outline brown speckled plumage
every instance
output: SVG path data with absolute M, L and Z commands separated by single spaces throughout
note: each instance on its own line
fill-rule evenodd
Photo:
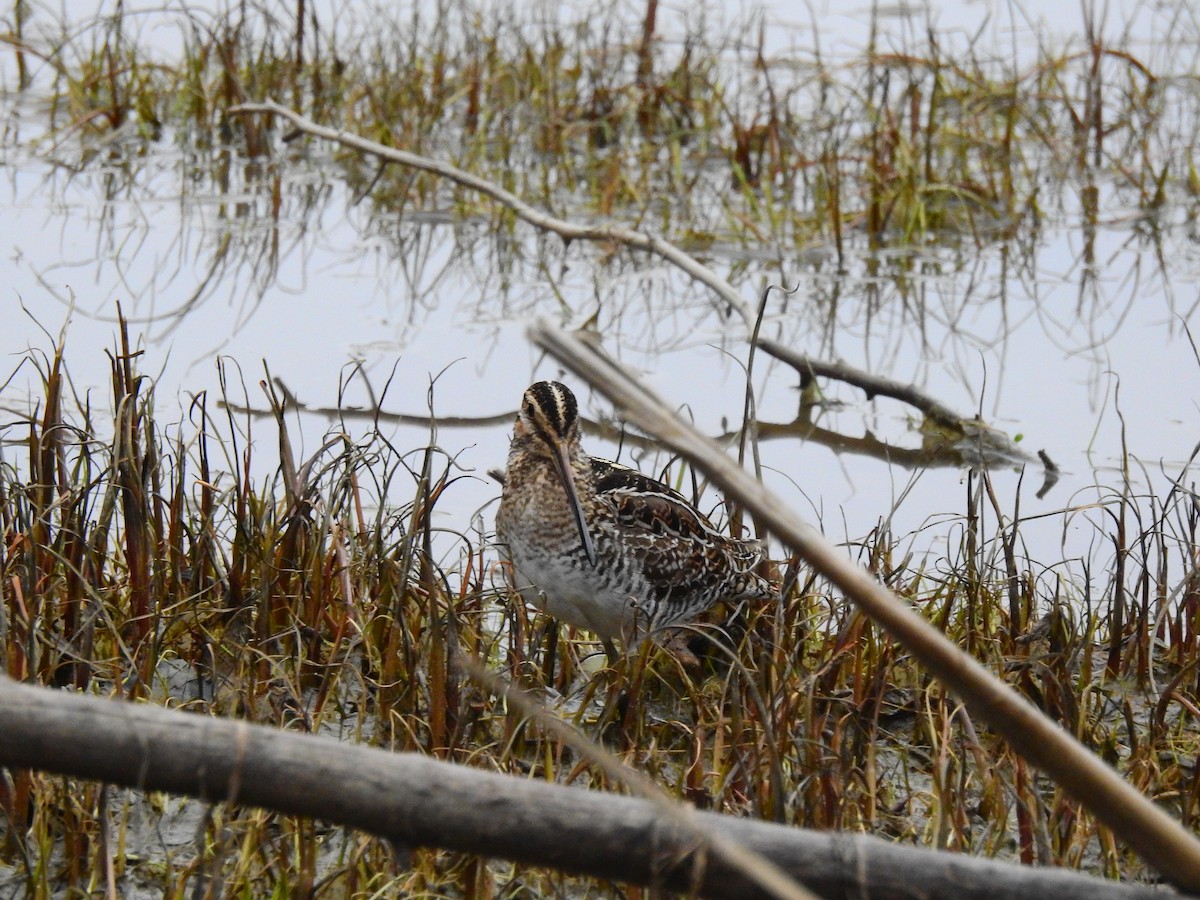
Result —
M 720 534 L 704 515 L 671 488 L 624 466 L 587 456 L 580 444 L 577 401 L 569 389 L 556 382 L 538 382 L 525 392 L 515 426 L 496 523 L 498 541 L 510 565 L 510 578 L 525 600 L 564 622 L 593 631 L 606 640 L 620 638 L 628 645 L 650 634 L 689 621 L 719 600 L 771 597 L 771 586 L 753 570 L 763 557 L 761 545 Z

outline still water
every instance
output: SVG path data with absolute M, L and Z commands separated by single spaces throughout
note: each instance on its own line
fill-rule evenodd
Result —
M 656 259 L 541 238 L 528 226 L 499 243 L 486 216 L 462 220 L 440 211 L 382 217 L 335 176 L 330 147 L 301 141 L 284 148 L 278 213 L 269 189 L 236 159 L 222 183 L 220 153 L 200 154 L 169 135 L 147 148 L 134 133 L 113 136 L 107 162 L 81 165 L 79 142 L 46 134 L 44 108 L 35 93 L 6 99 L 8 129 L 2 146 L 0 244 L 5 270 L 0 347 L 5 363 L 4 414 L 26 412 L 38 378 L 24 356 L 50 352 L 61 331 L 74 390 L 104 404 L 119 301 L 144 352 L 139 365 L 155 379 L 159 422 L 185 422 L 192 396 L 219 397 L 218 362 L 226 368 L 232 403 L 267 409 L 259 382 L 268 372 L 309 407 L 381 407 L 389 413 L 489 419 L 514 410 L 525 385 L 561 372 L 525 339 L 533 317 L 596 330 L 605 348 L 712 435 L 741 422 L 747 347 L 744 324 L 715 305 L 711 295 Z M 1038 500 L 1041 473 L 994 472 L 1000 501 L 1011 511 L 1019 493 L 1023 540 L 1036 572 L 1080 573 L 1078 558 L 1107 566 L 1109 517 L 1093 505 L 1127 492 L 1163 496 L 1174 480 L 1192 481 L 1185 467 L 1197 438 L 1200 361 L 1189 336 L 1200 300 L 1200 260 L 1195 223 L 1185 211 L 1167 208 L 1152 221 L 1129 207 L 1119 191 L 1101 182 L 1098 223 L 1083 229 L 1077 200 L 1065 192 L 1049 199 L 1042 228 L 1031 238 L 977 243 L 967 235 L 874 255 L 852 235 L 844 269 L 828 247 L 812 246 L 767 264 L 741 249 L 706 248 L 704 261 L 721 274 L 735 273 L 746 302 L 756 304 L 765 286 L 787 284 L 767 299 L 762 333 L 810 355 L 839 360 L 922 389 L 963 414 L 977 413 L 1032 452 L 1044 449 L 1064 472 L 1055 490 Z M 856 541 L 885 520 L 904 548 L 938 557 L 957 553 L 966 501 L 965 472 L 950 468 L 914 472 L 786 437 L 763 442 L 764 479 L 835 540 Z M 498 487 L 485 473 L 504 464 L 509 427 L 467 425 L 439 428 L 435 441 L 466 474 L 439 503 L 441 528 L 490 533 Z M 902 43 L 934 21 L 951 42 L 992 41 L 999 56 L 1029 52 L 1028 35 L 1070 43 L 1083 24 L 1067 18 L 1036 27 L 1005 8 L 966 4 L 947 11 L 897 10 L 876 19 Z M 821 424 L 914 447 L 921 443 L 911 409 L 832 385 Z M 820 30 L 777 11 L 767 14 L 767 46 L 781 57 L 813 50 L 848 59 L 865 43 L 861 17 L 826 16 L 816 9 Z M 1124 20 L 1114 12 L 1101 25 L 1143 53 L 1157 52 L 1170 30 L 1184 46 L 1197 25 L 1185 12 L 1135 7 Z M 761 421 L 785 423 L 798 414 L 797 378 L 789 369 L 759 354 L 751 375 Z M 665 455 L 592 438 L 588 450 L 659 472 Z M 301 457 L 316 451 L 333 422 L 324 414 L 296 418 Z M 379 428 L 398 447 L 415 449 L 430 442 L 429 427 L 383 420 Z M 264 478 L 278 462 L 273 424 L 260 418 L 251 425 Z M 574 382 L 588 417 L 607 420 L 613 411 Z M 347 419 L 352 438 L 368 433 L 370 421 Z M 459 548 L 449 541 L 444 562 L 451 571 Z

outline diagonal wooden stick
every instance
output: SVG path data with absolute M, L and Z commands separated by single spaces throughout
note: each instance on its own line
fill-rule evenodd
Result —
M 803 520 L 718 447 L 677 416 L 674 411 L 597 348 L 562 330 L 539 321 L 531 329 L 531 339 L 612 401 L 624 418 L 654 437 L 696 466 L 729 496 L 749 509 L 779 540 L 802 557 L 909 650 L 924 667 L 966 702 L 969 709 L 996 729 L 1026 760 L 1044 771 L 1162 873 L 1176 888 L 1200 893 L 1200 842 L 1183 826 L 1131 786 L 1120 775 L 956 645 Z

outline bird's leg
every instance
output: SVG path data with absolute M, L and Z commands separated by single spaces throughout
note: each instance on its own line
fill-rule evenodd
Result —
M 554 687 L 554 674 L 560 628 L 558 622 L 551 618 L 547 618 L 546 627 L 547 632 L 542 667 L 544 683 L 550 687 Z
M 608 639 L 603 639 L 602 645 L 611 668 L 616 668 L 618 662 L 620 658 L 615 646 L 612 641 Z

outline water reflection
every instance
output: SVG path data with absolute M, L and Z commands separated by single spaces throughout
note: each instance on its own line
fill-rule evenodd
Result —
M 302 439 L 314 450 L 331 419 L 344 428 L 387 426 L 396 446 L 418 446 L 427 436 L 426 389 L 433 380 L 442 442 L 481 476 L 440 505 L 442 515 L 468 520 L 496 495 L 483 473 L 503 460 L 512 400 L 533 378 L 560 374 L 523 339 L 524 322 L 541 314 L 586 332 L 684 408 L 706 432 L 731 437 L 742 417 L 748 350 L 745 322 L 684 275 L 644 253 L 547 237 L 453 188 L 304 138 L 285 143 L 242 122 L 225 143 L 203 148 L 169 132 L 164 140 L 124 127 L 79 157 L 62 141 L 48 152 L 24 144 L 35 125 L 10 130 L 7 214 L 0 229 L 10 249 L 10 304 L 3 346 L 10 355 L 44 343 L 32 321 L 15 314 L 18 298 L 51 333 L 72 309 L 67 355 L 80 390 L 105 383 L 117 299 L 142 339 L 160 403 L 219 388 L 215 359 L 223 355 L 255 373 L 263 359 L 308 416 Z M 744 214 L 745 195 L 730 197 L 727 166 L 713 165 L 693 172 L 694 194 L 652 194 L 641 209 L 644 228 L 678 215 L 695 223 L 680 241 L 737 287 L 751 307 L 766 294 L 761 332 L 782 348 L 885 375 L 1022 440 L 1004 450 L 1004 470 L 1048 451 L 1066 472 L 1067 487 L 1036 510 L 1052 513 L 1098 482 L 1102 493 L 1122 490 L 1127 470 L 1140 491 L 1165 485 L 1157 464 L 1181 465 L 1194 441 L 1190 395 L 1200 370 L 1186 336 L 1199 269 L 1192 213 L 1171 208 L 1149 217 L 1131 199 L 1146 186 L 1129 180 L 1068 185 L 1041 198 L 1052 218 L 1026 211 L 1014 222 L 959 197 L 951 228 L 925 243 L 888 246 L 880 231 L 849 223 L 834 239 L 782 230 L 756 241 L 729 238 L 728 219 Z M 767 480 L 787 494 L 812 497 L 831 527 L 857 539 L 885 516 L 898 533 L 921 531 L 928 517 L 960 507 L 959 472 L 926 472 L 912 485 L 892 464 L 927 466 L 952 460 L 960 435 L 935 446 L 923 414 L 860 388 L 821 380 L 816 389 L 783 361 L 760 355 L 752 371 Z M 588 412 L 608 450 L 660 473 L 670 463 L 608 419 L 609 411 L 593 400 Z M 1048 529 L 1046 559 L 1078 552 L 1057 524 Z M 595 216 L 565 189 L 553 195 L 562 215 Z M 266 411 L 266 397 L 248 389 L 233 406 Z M 1120 463 L 1126 451 L 1146 463 L 1143 472 Z

